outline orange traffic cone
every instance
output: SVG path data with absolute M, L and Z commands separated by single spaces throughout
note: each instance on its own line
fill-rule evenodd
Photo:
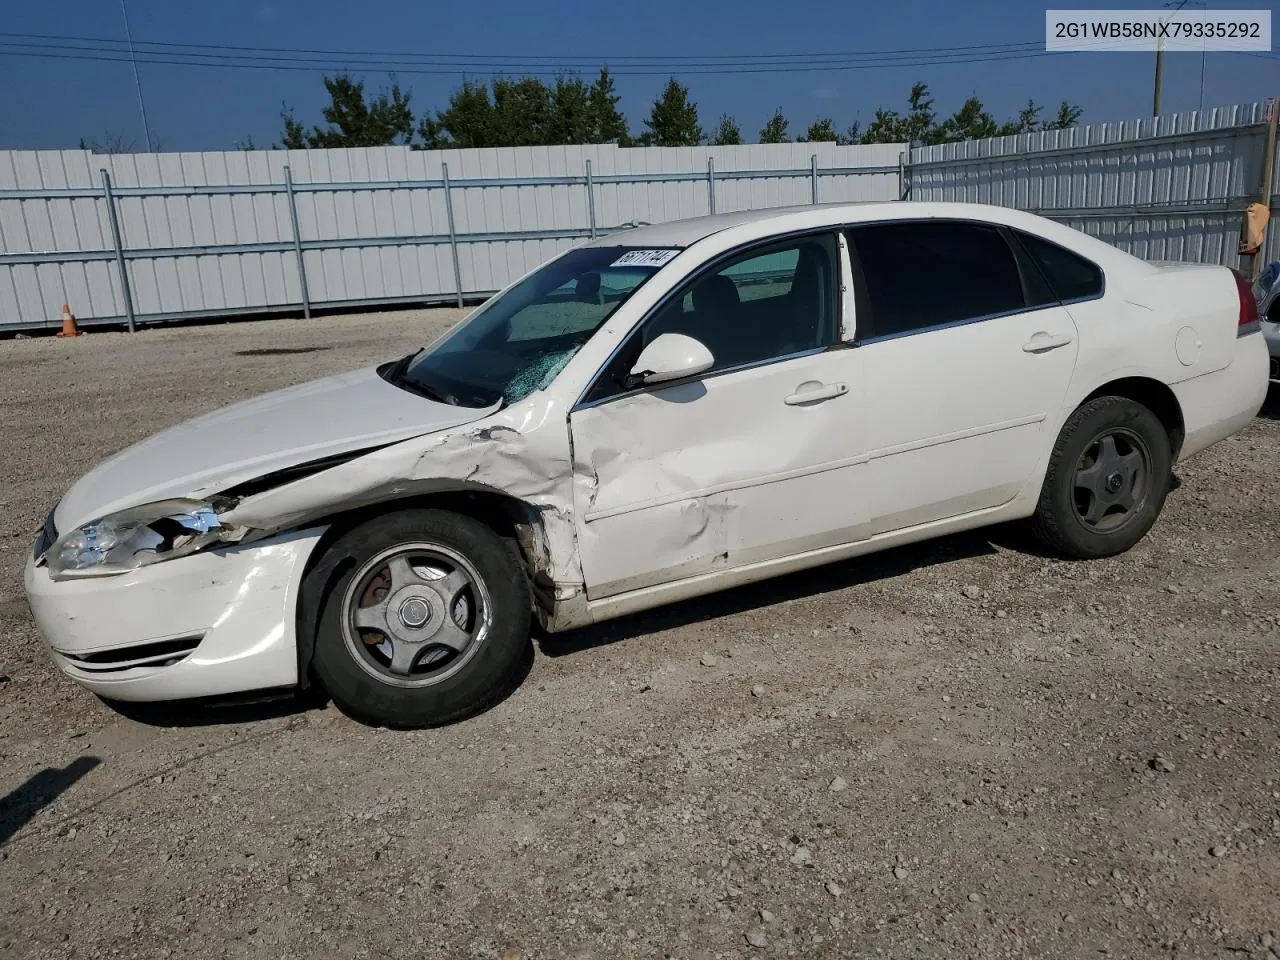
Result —
M 69 308 L 69 305 L 63 304 L 62 329 L 57 335 L 57 337 L 74 337 L 82 335 L 82 331 L 79 331 L 74 317 Z

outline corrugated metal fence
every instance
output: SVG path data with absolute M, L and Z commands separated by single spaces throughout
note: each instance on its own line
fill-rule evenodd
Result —
M 1261 195 L 1266 109 L 1257 103 L 1143 120 L 909 150 L 903 145 L 840 146 L 826 143 L 693 148 L 541 147 L 423 152 L 401 147 L 341 150 L 99 155 L 84 151 L 0 152 L 0 331 L 57 326 L 64 301 L 86 323 L 148 322 L 191 317 L 395 303 L 446 303 L 483 297 L 548 257 L 583 238 L 628 226 L 718 212 L 835 200 L 965 200 L 1010 205 L 1056 218 L 1145 258 L 1239 264 L 1236 247 L 1242 211 Z M 1269 230 L 1265 259 L 1280 257 L 1280 229 Z M 1279 163 L 1270 190 L 1273 210 L 1280 191 Z
M 1248 204 L 1261 199 L 1266 128 L 1265 104 L 1257 103 L 1138 120 L 913 149 L 909 158 L 910 199 L 982 202 L 1015 207 L 1056 219 L 1147 260 L 1182 260 L 1239 266 L 1237 247 L 1242 215 Z M 1280 257 L 1280 231 L 1275 224 L 1268 232 L 1264 261 Z M 1280 182 L 1280 163 L 1272 174 L 1269 206 L 1275 211 Z
M 391 303 L 455 302 L 485 296 L 572 243 L 638 222 L 656 222 L 704 214 L 818 201 L 898 199 L 902 145 L 848 146 L 822 143 L 703 148 L 621 149 L 613 145 L 424 152 L 402 147 L 336 150 L 98 155 L 83 151 L 0 152 L 0 330 L 57 326 L 64 301 L 82 322 L 157 321 L 187 317 Z

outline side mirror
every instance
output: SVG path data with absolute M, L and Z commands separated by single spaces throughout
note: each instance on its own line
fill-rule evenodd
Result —
M 683 334 L 664 333 L 647 345 L 639 356 L 628 377 L 628 387 L 665 382 L 704 372 L 714 365 L 714 358 L 708 348 L 695 338 Z

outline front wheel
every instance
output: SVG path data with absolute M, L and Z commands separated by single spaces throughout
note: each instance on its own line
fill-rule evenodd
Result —
M 466 516 L 441 510 L 415 509 L 379 516 L 343 534 L 328 548 L 343 559 L 345 568 L 321 600 L 314 654 L 314 675 L 343 712 L 366 723 L 403 728 L 429 727 L 452 722 L 486 709 L 513 689 L 530 657 L 531 597 L 527 580 L 513 546 L 484 525 Z
M 1082 405 L 1067 419 L 1052 454 L 1032 526 L 1038 537 L 1053 550 L 1074 558 L 1099 558 L 1126 552 L 1147 534 L 1161 512 L 1170 484 L 1172 457 L 1169 436 L 1160 420 L 1146 407 L 1125 397 L 1103 396 Z

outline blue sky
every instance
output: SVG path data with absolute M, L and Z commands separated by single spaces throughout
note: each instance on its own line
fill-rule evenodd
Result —
M 605 62 L 617 57 L 687 57 L 917 49 L 1044 41 L 1045 4 L 1011 0 L 860 2 L 849 0 L 541 0 L 452 0 L 217 0 L 126 0 L 135 40 L 323 50 L 569 57 Z M 693 75 L 671 68 L 690 88 L 706 129 L 725 111 L 736 116 L 749 140 L 781 105 L 795 135 L 817 117 L 830 115 L 842 129 L 858 118 L 865 124 L 879 105 L 901 108 L 913 81 L 927 81 L 941 113 L 951 112 L 970 94 L 978 95 L 999 120 L 1012 116 L 1029 97 L 1051 109 L 1065 99 L 1083 106 L 1085 121 L 1121 120 L 1147 115 L 1151 108 L 1153 55 L 1145 53 L 1085 53 L 992 61 L 785 73 Z M 250 136 L 259 147 L 279 139 L 281 104 L 289 103 L 304 122 L 316 122 L 324 99 L 321 72 L 146 64 L 139 67 L 151 132 L 165 150 L 228 149 Z M 0 46 L 0 82 L 9 93 L 0 120 L 0 148 L 67 148 L 110 133 L 143 142 L 133 74 L 128 64 L 22 57 L 12 46 Z M 57 3 L 4 0 L 0 32 L 119 39 L 125 36 L 119 0 L 61 0 Z M 1206 107 L 1255 100 L 1280 93 L 1280 60 L 1211 52 L 1206 59 L 1203 96 Z M 1195 109 L 1201 98 L 1201 55 L 1166 54 L 1164 110 Z M 398 75 L 418 110 L 443 106 L 462 76 Z M 664 77 L 619 77 L 618 88 L 632 129 L 637 132 Z M 1158 3 L 1093 1 L 1091 9 L 1159 8 Z M 387 84 L 388 72 L 364 68 L 355 72 L 374 88 Z M 1252 2 L 1210 2 L 1210 9 L 1263 6 Z

